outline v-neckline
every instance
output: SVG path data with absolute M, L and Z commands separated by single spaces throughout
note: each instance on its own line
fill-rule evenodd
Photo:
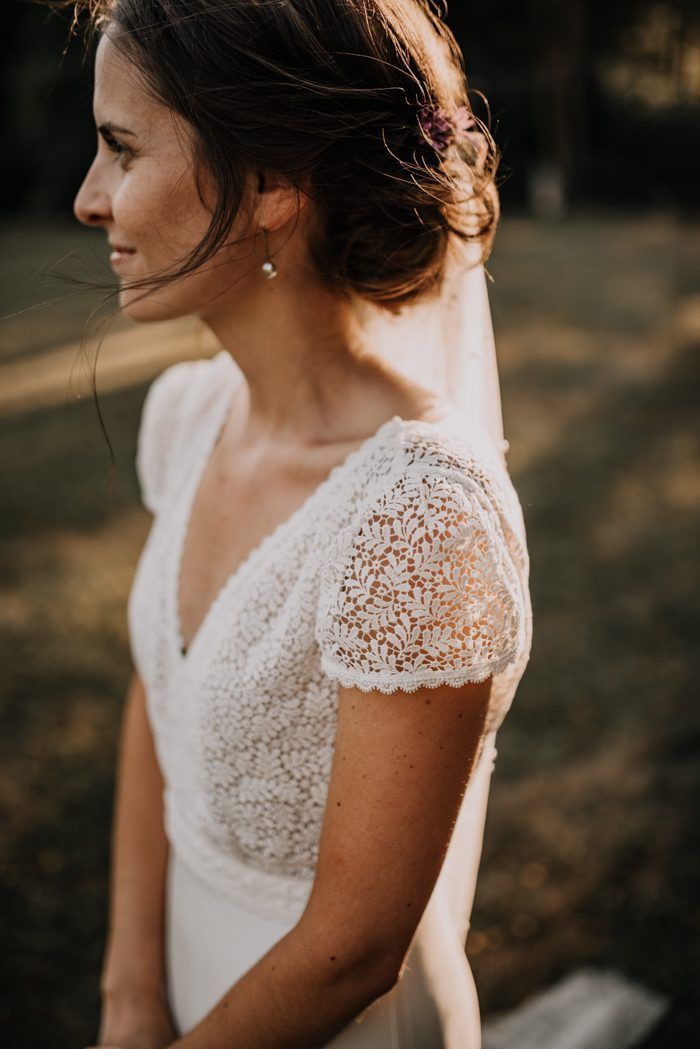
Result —
M 175 660 L 181 668 L 188 666 L 206 634 L 218 608 L 234 586 L 241 587 L 257 563 L 276 541 L 294 528 L 344 472 L 348 471 L 394 428 L 408 422 L 398 415 L 392 416 L 334 466 L 297 508 L 267 533 L 251 548 L 238 565 L 223 581 L 200 621 L 185 650 L 180 612 L 180 587 L 184 552 L 193 510 L 205 471 L 224 428 L 236 388 L 236 370 L 228 351 L 222 350 L 218 356 L 225 361 L 231 374 L 226 380 L 225 393 L 212 411 L 211 425 L 202 440 L 200 454 L 196 456 L 181 499 L 169 574 L 170 580 L 170 638 Z

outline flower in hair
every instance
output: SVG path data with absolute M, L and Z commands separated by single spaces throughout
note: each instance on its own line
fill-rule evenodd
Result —
M 466 105 L 464 105 L 450 111 L 442 107 L 421 107 L 418 114 L 418 120 L 420 129 L 417 133 L 420 140 L 424 143 L 429 143 L 440 157 L 446 154 L 450 146 L 466 144 L 466 158 L 471 162 L 483 162 L 488 151 L 486 140 L 482 132 L 475 130 L 475 118 Z
M 424 136 L 437 152 L 442 153 L 449 147 L 454 137 L 454 130 L 448 112 L 441 107 L 430 109 L 422 106 L 418 114 L 418 120 Z

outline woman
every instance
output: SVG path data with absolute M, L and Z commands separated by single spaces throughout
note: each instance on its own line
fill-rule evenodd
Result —
M 248 1049 L 478 1049 L 479 1007 L 464 951 L 496 736 L 528 660 L 531 634 L 527 552 L 521 510 L 502 456 L 476 418 L 389 363 L 365 306 L 389 317 L 422 302 L 437 302 L 455 245 L 478 245 L 487 256 L 498 216 L 492 141 L 470 114 L 458 48 L 425 0 L 88 0 L 74 5 L 100 35 L 95 58 L 94 117 L 99 130 L 97 153 L 74 202 L 77 220 L 106 231 L 124 313 L 142 323 L 195 313 L 223 347 L 212 359 L 187 360 L 167 368 L 149 387 L 138 434 L 137 466 L 144 504 L 155 515 L 129 598 L 129 628 L 135 667 L 125 712 L 116 801 L 109 935 L 102 976 L 101 1044 L 127 1049 L 244 1047 Z

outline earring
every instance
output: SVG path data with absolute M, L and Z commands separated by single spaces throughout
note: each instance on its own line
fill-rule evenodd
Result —
M 269 250 L 267 230 L 264 227 L 262 230 L 265 242 L 265 259 L 261 267 L 263 274 L 269 279 L 276 277 L 278 272 L 276 266 L 269 256 Z

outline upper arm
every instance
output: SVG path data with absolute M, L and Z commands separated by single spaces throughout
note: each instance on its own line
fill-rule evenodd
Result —
M 317 937 L 334 954 L 374 958 L 396 975 L 437 879 L 483 734 L 492 679 L 455 686 L 445 685 L 392 694 L 340 688 L 335 749 L 313 887 L 304 916 Z
M 161 792 L 164 786 L 164 781 L 157 753 L 153 731 L 149 715 L 145 685 L 137 669 L 134 667 L 128 684 L 123 716 L 123 744 L 130 744 L 139 766 L 139 777 L 144 787 L 150 782 L 155 782 Z
M 435 884 L 486 727 L 493 674 L 516 658 L 522 638 L 524 611 L 516 573 L 501 530 L 498 514 L 479 484 L 464 476 L 408 476 L 368 509 L 359 525 L 339 540 L 334 557 L 325 570 L 316 629 L 323 669 L 340 682 L 336 741 L 313 886 L 304 918 L 325 945 L 329 936 L 341 950 L 380 954 L 397 971 Z

